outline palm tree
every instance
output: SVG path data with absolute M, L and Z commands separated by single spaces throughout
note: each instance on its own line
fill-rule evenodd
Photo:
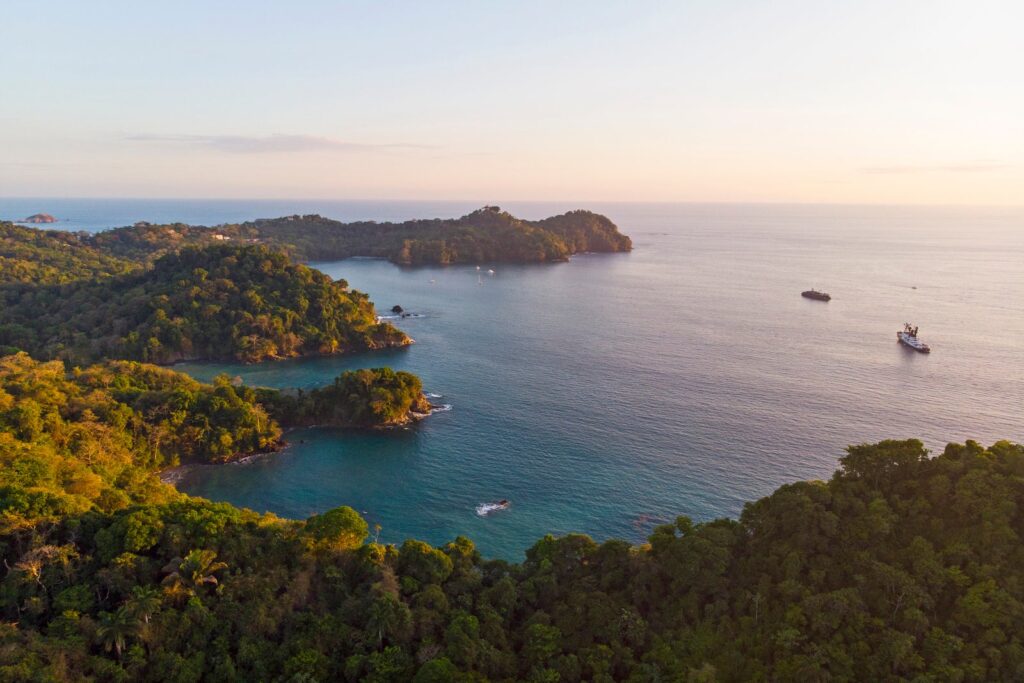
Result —
M 190 551 L 184 558 L 174 558 L 164 569 L 168 574 L 161 583 L 165 586 L 165 593 L 177 602 L 197 594 L 200 588 L 206 585 L 218 585 L 218 579 L 213 574 L 227 567 L 227 563 L 216 561 L 216 552 L 208 549 Z
M 99 622 L 96 632 L 96 636 L 99 642 L 103 646 L 105 651 L 115 650 L 119 661 L 128 638 L 136 634 L 138 627 L 138 622 L 123 605 L 115 613 L 101 612 L 99 616 Z
M 160 591 L 154 587 L 146 586 L 135 586 L 132 590 L 132 596 L 126 604 L 128 611 L 135 617 L 142 620 L 144 624 L 148 624 L 153 614 L 158 611 L 162 603 L 162 596 Z
M 382 648 L 385 638 L 392 638 L 408 624 L 410 618 L 407 607 L 390 595 L 384 595 L 374 600 L 370 607 L 366 630 L 377 635 L 378 641 L 378 648 Z

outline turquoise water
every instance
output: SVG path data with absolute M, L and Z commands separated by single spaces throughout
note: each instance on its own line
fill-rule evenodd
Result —
M 197 470 L 180 485 L 187 492 L 296 518 L 348 503 L 382 526 L 381 540 L 396 541 L 412 536 L 439 544 L 465 533 L 488 555 L 515 559 L 544 533 L 586 532 L 600 539 L 616 536 L 639 542 L 656 523 L 684 513 L 699 519 L 738 515 L 743 504 L 795 479 L 829 477 L 847 443 L 914 436 L 939 449 L 947 440 L 1024 440 L 1024 211 L 820 206 L 587 205 L 607 214 L 635 239 L 633 254 L 581 256 L 564 265 L 496 266 L 493 277 L 469 267 L 404 270 L 384 262 L 356 260 L 317 266 L 367 292 L 383 311 L 397 303 L 424 316 L 398 322 L 419 342 L 409 349 L 356 356 L 242 366 L 180 365 L 203 379 L 225 370 L 255 384 L 286 387 L 323 385 L 345 369 L 382 365 L 415 371 L 451 408 L 406 431 L 365 434 L 310 429 L 290 434 L 291 449 L 253 463 Z M 0 199 L 0 218 L 48 212 L 65 220 L 57 227 L 94 230 L 146 220 L 209 224 L 294 213 L 319 213 L 344 220 L 455 216 L 477 208 L 480 202 L 389 202 Z M 924 357 L 897 346 L 894 333 L 904 320 L 916 323 L 935 352 Z M 534 204 L 496 202 L 531 219 L 578 207 L 573 203 Z M 510 498 L 511 509 L 482 519 L 473 512 L 477 503 Z M 799 292 L 815 285 L 834 296 L 828 305 L 800 298 Z
M 182 369 L 204 379 L 224 370 L 252 384 L 285 387 L 322 385 L 347 368 L 387 365 L 414 372 L 453 409 L 408 430 L 367 435 L 315 429 L 293 432 L 288 451 L 250 464 L 197 470 L 180 485 L 190 493 L 296 518 L 347 503 L 384 528 L 380 538 L 393 542 L 412 536 L 440 544 L 460 534 L 471 536 L 486 554 L 515 559 L 542 534 L 574 532 L 639 541 L 658 523 L 683 513 L 699 519 L 738 515 L 743 504 L 795 479 L 829 477 L 847 443 L 918 436 L 935 449 L 950 440 L 1024 439 L 1024 217 L 1021 212 L 831 207 L 620 205 L 599 207 L 635 238 L 632 254 L 580 256 L 565 264 L 496 267 L 493 277 L 472 267 L 402 269 L 381 261 L 354 260 L 314 265 L 368 293 L 383 311 L 396 303 L 423 316 L 397 322 L 418 341 L 410 349 L 348 357 L 281 362 L 257 366 L 185 365 Z M 909 319 L 935 350 L 929 357 L 915 354 L 895 344 L 895 331 Z M 481 519 L 473 507 L 502 497 L 512 501 L 511 509 Z M 799 292 L 815 285 L 835 297 L 827 304 L 801 299 Z M 523 205 L 516 210 L 539 216 L 567 207 Z

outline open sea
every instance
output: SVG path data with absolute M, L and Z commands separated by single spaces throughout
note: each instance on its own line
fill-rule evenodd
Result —
M 915 436 L 937 451 L 950 441 L 1024 440 L 1024 210 L 788 205 L 497 203 L 519 216 L 537 218 L 579 207 L 606 213 L 635 243 L 631 254 L 581 255 L 564 264 L 483 267 L 403 268 L 372 259 L 312 264 L 368 293 L 383 313 L 397 303 L 418 316 L 397 321 L 418 343 L 404 350 L 257 365 L 188 364 L 177 367 L 205 380 L 224 371 L 257 385 L 310 387 L 328 383 L 342 370 L 385 365 L 417 373 L 436 402 L 452 406 L 410 429 L 372 434 L 313 429 L 290 432 L 288 450 L 247 464 L 199 468 L 178 485 L 188 493 L 298 519 L 346 503 L 382 527 L 381 540 L 395 543 L 412 536 L 437 544 L 465 534 L 488 556 L 516 559 L 543 534 L 577 532 L 641 542 L 652 527 L 683 513 L 699 520 L 738 515 L 745 504 L 792 480 L 830 477 L 846 444 Z M 63 219 L 56 229 L 95 230 L 141 221 L 210 224 L 298 213 L 318 213 L 343 220 L 457 216 L 479 207 L 476 202 L 400 202 L 0 199 L 0 218 L 14 218 L 45 211 Z M 934 352 L 922 356 L 896 344 L 895 334 L 906 320 L 915 323 Z M 478 503 L 510 499 L 510 509 L 483 518 L 474 512 Z M 814 286 L 832 294 L 828 304 L 801 298 L 799 292 Z

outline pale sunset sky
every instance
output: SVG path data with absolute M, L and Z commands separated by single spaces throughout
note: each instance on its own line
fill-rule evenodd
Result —
M 153 2 L 3 0 L 0 9 L 0 196 L 442 199 L 556 199 L 650 201 L 743 201 L 1024 205 L 1024 3 L 1017 1 L 683 1 L 493 1 Z

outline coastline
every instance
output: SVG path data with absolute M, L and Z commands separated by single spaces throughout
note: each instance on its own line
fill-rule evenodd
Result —
M 429 404 L 427 412 L 410 411 L 402 420 L 385 424 L 370 426 L 319 424 L 289 426 L 276 445 L 268 450 L 218 462 L 204 463 L 186 463 L 156 471 L 161 482 L 175 486 L 195 470 L 232 465 L 247 465 L 269 457 L 277 455 L 289 449 L 294 444 L 286 438 L 289 433 L 299 429 L 327 428 L 367 432 L 377 432 L 409 427 L 414 425 L 439 412 L 448 412 L 452 410 L 451 404 Z
M 325 428 L 345 431 L 368 432 L 386 431 L 410 426 L 418 423 L 436 413 L 443 412 L 449 412 L 452 408 L 451 404 L 436 405 L 428 402 L 428 407 L 426 411 L 419 411 L 411 409 L 401 419 L 379 424 L 339 424 L 329 423 L 289 424 L 286 433 L 297 429 Z
M 292 360 L 335 357 L 393 349 L 405 348 L 416 343 L 414 339 L 405 333 L 405 338 L 399 342 L 387 342 L 368 347 L 339 350 L 327 353 L 318 351 L 288 355 L 281 355 L 269 356 L 257 360 L 247 361 L 236 358 L 224 358 L 202 357 L 180 358 L 160 363 L 152 363 L 161 367 L 172 368 L 177 365 L 192 363 L 220 363 L 229 364 L 233 363 L 248 366 Z
M 270 450 L 247 454 L 240 457 L 220 462 L 206 463 L 186 463 L 164 469 L 157 472 L 158 477 L 162 483 L 176 485 L 192 472 L 199 469 L 217 467 L 228 465 L 246 465 L 271 456 L 276 455 L 290 448 L 291 443 L 282 439 Z

